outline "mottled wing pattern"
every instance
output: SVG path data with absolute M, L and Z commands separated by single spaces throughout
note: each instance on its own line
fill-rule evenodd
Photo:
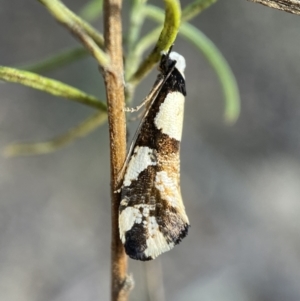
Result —
M 148 113 L 144 119 L 133 148 L 133 151 L 127 165 L 121 189 L 121 202 L 119 210 L 119 223 L 120 237 L 125 247 L 126 252 L 131 258 L 145 261 L 153 259 L 160 254 L 169 250 L 181 241 L 187 234 L 189 223 L 182 200 L 180 188 L 180 165 L 179 152 L 182 129 L 185 91 L 185 82 L 183 74 L 176 67 L 169 70 L 172 60 L 167 57 L 161 64 L 161 72 L 168 77 L 150 106 Z

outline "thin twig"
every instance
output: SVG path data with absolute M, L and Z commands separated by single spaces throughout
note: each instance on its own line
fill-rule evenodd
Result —
M 68 15 L 68 16 L 76 25 L 84 30 L 95 42 L 102 50 L 104 47 L 104 40 L 103 35 L 87 22 L 84 21 L 84 20 L 74 13 L 67 7 L 62 3 L 59 0 L 60 4 L 60 7 L 63 12 Z M 58 0 L 41 0 L 44 1 L 49 1 L 53 2 Z
M 300 15 L 300 1 L 298 0 L 247 0 L 250 1 L 262 4 L 271 8 L 273 8 L 287 12 Z
M 88 51 L 92 54 L 101 67 L 105 68 L 109 65 L 109 57 L 99 47 L 103 46 L 103 39 L 101 35 L 87 23 L 80 18 L 72 12 L 58 0 L 37 0 L 40 2 L 47 8 L 54 18 L 69 30 L 71 31 L 74 36 L 78 38 Z
M 105 48 L 106 52 L 110 57 L 110 62 L 109 70 L 104 70 L 104 78 L 105 82 L 107 99 L 110 143 L 110 151 L 111 171 L 112 227 L 111 258 L 111 301 L 127 301 L 130 288 L 130 282 L 127 274 L 127 258 L 121 241 L 119 236 L 118 219 L 120 197 L 119 193 L 115 193 L 118 183 L 118 175 L 125 160 L 126 152 L 126 132 L 125 115 L 124 111 L 125 105 L 123 69 L 122 34 L 121 11 L 121 0 L 104 0 L 104 26 Z
M 86 33 L 80 26 L 70 24 L 66 24 L 66 27 L 71 31 L 73 35 L 79 39 L 80 41 L 90 53 L 97 61 L 102 68 L 107 68 L 109 63 L 109 58 L 106 53 L 103 52 L 98 46 L 92 38 L 88 35 Z
M 64 22 L 67 18 L 69 22 L 72 21 L 72 23 L 78 26 L 84 30 L 96 43 L 99 47 L 103 48 L 104 44 L 104 40 L 102 35 L 94 28 L 88 23 L 83 20 L 66 7 L 61 1 L 57 0 L 37 0 L 41 3 L 46 7 L 49 11 L 59 22 Z

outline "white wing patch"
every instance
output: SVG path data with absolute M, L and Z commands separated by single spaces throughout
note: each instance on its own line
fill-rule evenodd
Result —
M 154 150 L 153 150 L 148 147 L 141 147 L 137 146 L 134 150 L 134 152 L 128 164 L 128 165 L 124 178 L 123 186 L 130 186 L 132 181 L 137 179 L 140 173 L 148 167 L 148 166 L 157 164 L 154 153 Z
M 159 129 L 165 134 L 172 138 L 177 139 L 175 140 L 181 141 L 183 121 L 184 107 L 184 95 L 179 92 L 170 92 L 166 97 L 163 103 L 160 105 L 159 110 L 154 120 L 155 126 Z
M 173 242 L 169 243 L 166 240 L 163 234 L 157 229 L 153 235 L 149 237 L 146 241 L 147 247 L 145 251 L 145 255 L 154 259 L 155 258 L 162 253 L 168 251 L 174 247 L 174 243 Z
M 169 244 L 164 236 L 160 231 L 158 223 L 155 216 L 149 216 L 150 211 L 155 209 L 155 205 L 148 205 L 145 204 L 141 205 L 136 205 L 132 207 L 128 207 L 124 209 L 121 213 L 119 217 L 120 233 L 120 237 L 123 244 L 126 240 L 125 235 L 127 231 L 131 230 L 134 225 L 143 223 L 143 227 L 145 228 L 145 232 L 149 235 L 146 240 L 146 245 L 147 247 L 144 252 L 145 256 L 153 259 L 162 253 L 168 251 L 174 247 L 174 243 L 169 241 Z
M 179 201 L 181 198 L 181 196 L 178 190 L 178 185 L 177 181 L 168 176 L 167 172 L 163 171 L 159 171 L 161 172 L 157 172 L 155 180 L 155 186 L 160 192 L 161 198 L 169 202 L 171 206 L 176 207 L 178 207 L 180 203 Z
M 119 216 L 119 225 L 120 237 L 122 242 L 125 243 L 125 233 L 132 228 L 134 224 L 140 224 L 142 221 L 142 215 L 139 209 L 137 208 L 132 207 L 128 207 L 124 209 Z
M 131 206 L 124 209 L 119 216 L 119 224 L 121 239 L 124 244 L 125 240 L 125 235 L 126 231 L 128 231 L 132 228 L 134 224 L 141 224 L 143 220 L 143 227 L 148 229 L 153 235 L 154 231 L 158 230 L 158 225 L 155 220 L 152 219 L 155 217 L 149 217 L 150 212 L 151 210 L 155 210 L 156 206 L 155 205 L 143 204 L 139 204 L 131 207 Z M 129 202 L 125 199 L 121 200 L 121 205 L 127 205 L 125 204 Z

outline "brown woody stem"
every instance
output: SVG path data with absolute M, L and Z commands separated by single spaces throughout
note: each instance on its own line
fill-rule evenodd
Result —
M 247 0 L 249 1 L 256 2 L 264 5 L 269 7 L 285 11 L 291 13 L 300 15 L 300 0 Z
M 104 69 L 104 77 L 106 89 L 107 100 L 110 143 L 111 178 L 112 218 L 112 231 L 111 254 L 111 301 L 126 301 L 130 288 L 128 284 L 127 269 L 127 258 L 121 241 L 119 237 L 118 221 L 118 217 L 120 197 L 119 193 L 115 193 L 118 184 L 117 180 L 119 171 L 120 171 L 125 160 L 126 152 L 126 133 L 125 114 L 124 110 L 125 106 L 123 68 L 122 37 L 121 10 L 121 0 L 104 0 L 104 26 L 105 50 L 110 58 L 110 65 L 108 69 Z

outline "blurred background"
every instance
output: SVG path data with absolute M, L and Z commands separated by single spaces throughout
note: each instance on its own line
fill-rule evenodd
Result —
M 135 287 L 130 296 L 131 301 L 185 301 L 300 301 L 300 53 L 300 17 L 242 0 L 219 1 L 191 22 L 200 29 L 215 43 L 228 61 L 237 79 L 241 95 L 241 115 L 235 125 L 229 126 L 223 122 L 224 101 L 217 77 L 203 56 L 191 45 L 179 37 L 174 48 L 187 59 L 186 79 L 188 92 L 181 154 L 182 162 L 181 186 L 187 213 L 191 223 L 189 235 L 180 245 L 151 262 L 145 263 L 129 260 L 129 271 L 135 279 Z M 52 154 L 8 159 L 0 156 L 0 301 L 67 301 L 110 300 L 110 220 L 108 127 L 104 125 L 90 135 Z M 18 85 L 0 82 L 0 150 L 12 142 L 44 141 L 65 132 L 95 111 L 84 106 Z M 56 23 L 42 5 L 35 1 L 0 1 L 0 65 L 14 66 L 44 58 L 56 52 L 78 44 L 68 32 Z M 102 77 L 93 58 L 87 58 L 61 69 L 45 74 L 105 99 Z M 141 83 L 135 97 L 136 104 L 147 94 L 156 76 L 155 72 Z M 87 2 L 80 0 L 64 1 L 73 11 L 77 11 Z M 124 27 L 128 22 L 128 2 L 124 0 Z M 157 25 L 149 21 L 143 28 L 145 32 Z M 94 25 L 102 31 L 102 21 L 98 20 Z M 131 138 L 135 125 L 130 124 Z

